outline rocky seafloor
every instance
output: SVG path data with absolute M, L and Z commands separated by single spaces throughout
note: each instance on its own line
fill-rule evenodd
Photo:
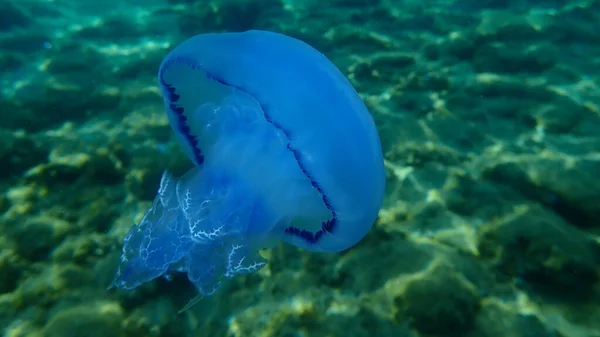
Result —
M 0 328 L 4 337 L 133 336 L 329 336 L 595 337 L 600 337 L 600 2 L 592 0 L 425 0 L 289 0 L 147 1 L 113 2 L 66 1 L 0 2 Z M 258 273 L 230 280 L 218 293 L 181 314 L 176 313 L 196 293 L 183 277 L 160 279 L 132 291 L 106 290 L 114 274 L 123 237 L 133 223 L 137 223 L 153 199 L 164 168 L 181 174 L 191 166 L 171 136 L 155 79 L 158 65 L 169 49 L 191 35 L 211 31 L 239 31 L 253 28 L 275 30 L 303 39 L 323 52 L 346 74 L 366 102 L 378 125 L 386 160 L 388 193 L 376 225 L 356 248 L 340 254 L 316 254 L 281 245 L 264 252 L 271 262 Z

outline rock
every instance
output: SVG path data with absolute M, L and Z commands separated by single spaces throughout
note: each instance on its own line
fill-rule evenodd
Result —
M 571 166 L 560 160 L 541 160 L 536 168 L 528 169 L 531 181 L 541 190 L 548 194 L 545 203 L 558 214 L 571 223 L 581 228 L 600 228 L 600 179 L 596 176 L 600 170 L 600 160 L 584 159 L 577 161 Z
M 334 0 L 330 3 L 334 6 L 343 7 L 341 8 L 348 7 L 355 7 L 361 9 L 362 9 L 369 6 L 373 6 L 380 5 L 382 1 L 380 0 Z
M 123 157 L 120 152 L 121 148 L 110 148 L 105 147 L 97 149 L 94 153 L 94 156 L 92 156 L 90 166 L 92 176 L 96 183 L 110 185 L 122 183 L 124 181 L 125 173 L 125 169 L 123 161 L 122 162 Z
M 74 153 L 76 152 L 59 154 L 55 148 L 49 157 L 49 163 L 45 163 L 43 162 L 26 172 L 25 177 L 28 181 L 33 181 L 47 185 L 52 187 L 67 183 L 72 183 L 85 172 L 90 169 L 90 155 L 83 153 Z
M 279 16 L 283 13 L 283 2 L 279 0 L 266 0 L 262 1 L 242 0 L 226 0 L 212 6 L 207 6 L 202 3 L 189 7 L 187 13 L 180 13 L 179 23 L 181 31 L 199 31 L 199 26 L 203 30 L 211 30 L 215 31 L 225 29 L 235 31 L 242 31 L 252 29 L 263 29 L 269 26 L 270 17 Z
M 26 27 L 30 25 L 32 20 L 22 8 L 14 3 L 7 1 L 2 1 L 0 4 L 0 31 L 8 31 L 12 29 Z
M 600 172 L 600 160 L 570 157 L 564 154 L 580 155 L 595 151 L 591 148 L 599 143 L 581 144 L 574 149 L 571 142 L 551 141 L 550 139 L 549 144 L 562 147 L 564 152 L 548 151 L 543 155 L 520 163 L 505 163 L 497 165 L 492 164 L 490 168 L 485 169 L 485 175 L 493 180 L 512 187 L 523 195 L 542 204 L 553 211 L 571 224 L 581 228 L 600 228 L 600 181 L 596 177 L 597 172 Z
M 8 235 L 15 242 L 16 252 L 19 256 L 32 261 L 38 261 L 46 259 L 51 250 L 64 239 L 71 229 L 71 225 L 69 222 L 59 219 L 46 216 L 29 217 L 25 222 L 12 226 L 8 231 Z
M 376 54 L 370 58 L 354 64 L 350 67 L 349 71 L 352 75 L 352 77 L 360 82 L 365 82 L 382 81 L 393 84 L 399 83 L 400 79 L 395 71 L 389 71 L 392 69 L 399 71 L 403 69 L 412 67 L 416 62 L 416 56 L 406 53 L 394 52 L 396 53 L 380 53 Z
M 408 316 L 411 321 L 411 325 L 421 333 L 436 336 L 464 336 L 472 329 L 480 307 L 480 300 L 471 285 L 456 275 L 445 272 L 437 272 L 416 280 L 409 283 L 403 296 L 397 297 L 395 301 L 399 308 L 398 315 Z
M 500 43 L 485 45 L 477 49 L 474 56 L 473 65 L 474 69 L 478 72 L 517 73 L 541 73 L 554 67 L 557 62 L 557 51 L 555 47 L 545 44 L 541 44 L 530 46 L 523 48 L 512 48 L 508 45 Z
M 0 294 L 11 292 L 17 288 L 18 282 L 22 273 L 22 266 L 18 264 L 18 260 L 10 250 L 6 249 L 1 251 L 0 252 Z
M 523 15 L 516 15 L 512 12 L 508 10 L 494 10 L 481 13 L 480 23 L 475 30 L 477 35 L 482 41 L 495 42 L 499 41 L 521 43 L 528 41 L 538 41 L 543 40 L 543 32 L 538 28 Z
M 497 267 L 500 272 L 522 281 L 520 285 L 526 288 L 549 296 L 569 299 L 584 300 L 588 299 L 599 277 L 596 268 L 600 261 L 600 246 L 588 236 L 574 227 L 566 223 L 557 215 L 544 209 L 537 205 L 522 205 L 515 208 L 511 214 L 507 214 L 503 220 L 499 220 L 489 228 L 483 229 L 481 233 L 480 248 L 481 255 L 498 261 Z
M 39 162 L 44 161 L 47 155 L 47 149 L 38 142 L 31 138 L 27 133 L 16 131 L 15 133 L 5 129 L 0 129 L 0 163 L 6 163 L 0 166 L 0 175 L 5 176 L 16 176 L 21 175 L 25 171 Z
M 368 235 L 362 245 L 370 248 L 363 250 L 353 250 L 333 261 L 322 261 L 320 265 L 337 264 L 333 272 L 322 272 L 321 282 L 334 288 L 355 289 L 361 289 L 367 292 L 374 291 L 384 285 L 386 281 L 399 274 L 417 273 L 427 268 L 433 258 L 431 252 L 425 247 L 420 247 L 395 235 L 388 234 L 381 230 L 377 230 Z M 308 265 L 313 266 L 318 265 L 319 256 L 311 256 Z
M 83 266 L 95 266 L 98 260 L 100 260 L 113 249 L 114 242 L 111 242 L 103 235 L 95 233 L 83 236 L 72 236 L 67 238 L 59 245 L 54 250 L 52 256 L 53 263 L 71 263 Z
M 110 302 L 97 302 L 71 308 L 60 312 L 53 316 L 46 325 L 44 329 L 44 336 L 49 337 L 102 337 L 106 336 L 117 337 L 124 336 L 124 332 L 122 326 L 123 312 L 118 304 Z
M 121 93 L 119 89 L 107 86 L 97 87 L 90 84 L 91 82 L 82 78 L 89 70 L 90 63 L 95 61 L 86 60 L 83 64 L 69 69 L 73 73 L 60 78 L 41 78 L 18 89 L 9 104 L 12 104 L 29 118 L 13 118 L 10 127 L 15 128 L 20 128 L 33 132 L 60 125 L 68 121 L 80 121 L 87 118 L 96 113 L 104 111 L 109 111 L 117 109 L 121 99 Z M 74 55 L 73 59 L 82 59 L 83 55 Z M 65 69 L 59 69 L 55 71 L 62 73 Z M 83 87 L 80 83 L 86 83 L 88 87 Z M 77 71 L 77 67 L 85 67 Z M 94 63 L 101 64 L 100 60 Z
M 125 176 L 124 165 L 127 157 L 119 148 L 109 147 L 99 147 L 95 149 L 90 153 L 85 152 L 89 148 L 84 144 L 78 144 L 81 152 L 77 152 L 78 149 L 72 144 L 62 144 L 56 146 L 50 154 L 48 163 L 42 163 L 27 172 L 26 177 L 29 180 L 43 183 L 49 186 L 55 186 L 66 183 L 71 184 L 78 179 L 91 178 L 97 184 L 111 185 L 119 183 L 123 181 Z
M 342 296 L 331 299 L 332 292 L 311 291 L 298 293 L 292 301 L 281 300 L 260 302 L 232 315 L 229 321 L 228 333 L 220 335 L 243 336 L 287 337 L 297 336 L 301 330 L 306 336 L 323 337 L 331 336 L 360 337 L 385 336 L 406 337 L 417 337 L 417 334 L 410 330 L 406 324 L 396 324 L 366 308 L 350 297 L 346 298 Z
M 480 314 L 477 319 L 476 324 L 478 332 L 469 337 L 485 337 L 492 336 L 515 337 L 564 337 L 561 333 L 547 326 L 534 314 L 522 314 L 496 302 L 488 302 L 482 309 Z
M 141 200 L 153 200 L 156 196 L 158 189 L 162 173 L 158 171 L 152 171 L 148 169 L 144 169 L 142 170 L 137 170 L 129 172 L 126 177 L 126 185 L 129 191 L 137 198 Z
M 78 301 L 90 294 L 90 287 L 95 285 L 92 282 L 93 277 L 90 270 L 71 264 L 50 264 L 41 265 L 37 265 L 45 268 L 39 268 L 41 272 L 25 274 L 22 278 L 18 288 L 16 292 L 19 296 L 19 302 L 23 305 L 29 307 L 48 308 L 62 302 L 72 303 L 73 300 Z
M 25 65 L 25 61 L 23 57 L 19 54 L 15 53 L 4 53 L 0 55 L 0 69 L 17 69 L 22 66 Z

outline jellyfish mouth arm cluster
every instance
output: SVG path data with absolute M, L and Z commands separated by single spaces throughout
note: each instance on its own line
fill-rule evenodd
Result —
M 251 31 L 242 33 L 204 34 L 192 37 L 175 48 L 163 60 L 158 77 L 167 116 L 177 139 L 195 166 L 180 178 L 164 173 L 156 198 L 139 225 L 133 226 L 125 238 L 121 262 L 113 286 L 132 289 L 155 278 L 177 272 L 185 273 L 203 297 L 214 293 L 225 279 L 259 270 L 267 262 L 257 253 L 282 241 L 314 252 L 338 252 L 352 247 L 366 235 L 375 220 L 383 198 L 385 183 L 381 146 L 372 117 L 346 78 L 325 56 L 303 42 L 284 35 L 262 31 Z

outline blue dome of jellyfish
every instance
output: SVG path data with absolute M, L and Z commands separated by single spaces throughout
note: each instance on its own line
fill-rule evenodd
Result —
M 225 279 L 259 270 L 266 262 L 259 254 L 260 250 L 284 242 L 315 252 L 339 252 L 354 246 L 365 236 L 376 220 L 384 196 L 385 178 L 380 141 L 371 115 L 347 79 L 324 55 L 302 41 L 277 33 L 262 31 L 250 31 L 241 33 L 202 34 L 191 38 L 174 48 L 164 59 L 159 69 L 158 79 L 169 121 L 177 139 L 195 166 L 180 178 L 164 173 L 156 198 L 139 225 L 133 226 L 124 239 L 121 262 L 113 286 L 132 289 L 155 278 L 174 272 L 186 273 L 202 297 L 213 294 Z

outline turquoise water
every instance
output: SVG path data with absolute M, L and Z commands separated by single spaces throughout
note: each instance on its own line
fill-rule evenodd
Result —
M 600 337 L 600 56 L 600 2 L 591 0 L 503 1 L 338 0 L 76 1 L 16 1 L 0 1 L 0 330 L 3 336 L 331 336 Z M 184 276 L 155 280 L 134 290 L 107 290 L 117 267 L 124 236 L 132 225 L 138 223 L 153 200 L 165 167 L 179 177 L 192 165 L 176 142 L 165 115 L 155 75 L 164 56 L 180 42 L 198 33 L 268 29 L 301 39 L 324 53 L 347 76 L 375 118 L 385 158 L 387 192 L 378 220 L 364 240 L 346 252 L 332 254 L 310 253 L 282 243 L 260 253 L 270 262 L 257 273 L 228 280 L 219 291 L 183 313 L 177 313 L 197 292 Z

